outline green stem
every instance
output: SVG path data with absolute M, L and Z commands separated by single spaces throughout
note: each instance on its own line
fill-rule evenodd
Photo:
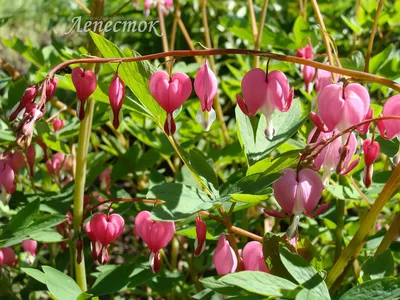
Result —
M 393 171 L 389 179 L 370 210 L 368 214 L 362 222 L 358 230 L 346 248 L 345 248 L 340 257 L 326 278 L 326 283 L 329 288 L 333 287 L 335 283 L 345 271 L 351 263 L 359 254 L 365 242 L 369 232 L 373 227 L 381 211 L 387 202 L 398 188 L 398 184 L 400 181 L 400 163 Z
M 263 28 L 264 28 L 267 11 L 268 5 L 269 0 L 264 0 L 264 1 L 261 14 L 260 19 L 259 27 L 257 33 L 257 37 L 256 37 L 254 50 L 260 50 L 261 46 L 262 37 L 263 33 Z M 253 68 L 258 68 L 260 63 L 260 57 L 258 56 L 254 56 L 253 61 Z
M 339 258 L 341 254 L 343 245 L 343 235 L 344 223 L 345 205 L 345 201 L 343 200 L 338 199 L 337 201 L 336 214 L 336 228 L 335 235 L 336 239 L 335 244 L 335 260 L 336 262 Z
M 369 72 L 369 68 L 370 56 L 371 56 L 374 39 L 376 32 L 377 27 L 380 13 L 384 3 L 384 0 L 380 0 L 378 4 L 378 5 L 372 28 L 371 31 L 370 37 L 367 50 L 366 57 L 365 61 L 364 72 Z
M 76 171 L 75 178 L 74 197 L 73 224 L 75 235 L 79 232 L 83 220 L 84 210 L 84 196 L 86 180 L 87 158 L 91 132 L 94 108 L 94 99 L 88 98 L 85 110 L 85 118 L 81 121 L 78 140 L 78 145 L 76 157 Z M 74 258 L 76 282 L 80 287 L 82 291 L 86 291 L 87 289 L 84 254 L 82 252 L 82 260 L 78 265 L 76 258 L 77 240 L 74 238 L 73 245 L 75 252 Z M 92 17 L 98 19 L 103 16 L 104 6 L 104 0 L 93 0 Z M 90 54 L 96 54 L 97 50 L 96 45 L 90 40 L 88 49 Z M 96 64 L 87 64 L 86 69 L 94 71 Z
M 391 224 L 389 229 L 386 233 L 383 239 L 377 249 L 374 256 L 376 257 L 383 253 L 390 245 L 393 240 L 394 237 L 399 233 L 400 229 L 400 213 L 398 213 L 395 217 Z

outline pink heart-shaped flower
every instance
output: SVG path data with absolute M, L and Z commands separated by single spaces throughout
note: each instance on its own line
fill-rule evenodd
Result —
M 72 70 L 72 74 L 71 75 L 74 86 L 75 87 L 77 96 L 80 101 L 85 101 L 95 90 L 97 86 L 97 81 L 96 76 L 93 72 L 89 71 L 84 71 L 82 68 L 78 67 Z
M 175 231 L 175 227 L 174 222 L 157 222 L 153 221 L 150 217 L 150 212 L 146 211 L 141 211 L 135 219 L 136 231 L 138 235 L 142 238 L 152 252 L 156 253 L 162 248 L 166 246 L 172 239 L 174 235 Z
M 113 242 L 123 233 L 124 229 L 124 219 L 118 214 L 113 214 L 108 216 L 103 213 L 96 213 L 90 221 L 90 229 L 91 235 L 105 247 Z
M 171 114 L 177 109 L 188 99 L 191 94 L 192 90 L 192 84 L 190 78 L 184 73 L 179 72 L 174 74 L 171 78 L 167 72 L 163 71 L 158 71 L 153 74 L 150 79 L 149 84 L 149 89 L 152 96 L 167 113 Z

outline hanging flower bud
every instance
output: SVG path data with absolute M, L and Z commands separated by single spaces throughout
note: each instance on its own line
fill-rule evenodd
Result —
M 32 256 L 36 256 L 37 252 L 37 241 L 33 240 L 24 240 L 21 245 L 24 251 L 29 252 Z
M 77 241 L 76 252 L 76 257 L 77 255 L 76 260 L 77 264 L 80 264 L 82 261 L 83 242 L 80 236 L 79 236 Z M 107 260 L 108 262 L 108 259 Z
M 175 231 L 175 226 L 174 222 L 157 222 L 153 221 L 150 217 L 150 212 L 146 211 L 142 211 L 136 216 L 135 221 L 136 231 L 138 235 L 146 244 L 149 248 L 151 252 L 149 259 L 150 266 L 153 273 L 158 273 L 160 270 L 161 264 L 159 251 L 167 245 L 172 239 L 174 235 Z
M 30 176 L 33 177 L 35 169 L 34 170 L 35 164 L 35 148 L 32 144 L 26 149 L 26 153 L 27 161 L 29 166 Z
M 15 191 L 14 172 L 7 159 L 4 159 L 0 160 L 0 191 L 3 192 L 5 191 L 6 193 L 11 194 Z
M 235 272 L 238 264 L 237 258 L 234 250 L 230 247 L 229 243 L 224 234 L 221 234 L 218 241 L 217 246 L 214 252 L 213 257 L 213 262 L 216 268 L 217 274 L 222 275 Z
M 215 112 L 212 107 L 213 100 L 218 90 L 218 82 L 216 77 L 212 70 L 208 66 L 206 60 L 204 60 L 203 64 L 197 73 L 194 83 L 194 87 L 196 94 L 199 98 L 201 103 L 201 109 L 197 113 L 197 118 L 204 130 L 208 131 L 215 120 L 216 116 Z
M 78 115 L 80 120 L 83 120 L 85 116 L 85 104 L 87 99 L 93 94 L 96 89 L 97 85 L 97 81 L 96 76 L 92 71 L 84 71 L 81 67 L 77 67 L 72 70 L 71 76 L 73 84 L 76 90 L 77 97 L 81 102 L 78 108 Z
M 339 77 L 339 75 L 334 73 L 333 76 L 334 78 L 332 83 L 332 73 L 328 71 L 321 69 L 317 69 L 316 75 L 315 86 L 315 90 L 319 93 L 327 86 L 338 81 Z M 329 63 L 325 63 L 328 65 L 329 65 Z
M 14 173 L 18 173 L 20 169 L 24 167 L 26 162 L 25 163 L 25 159 L 22 153 L 18 151 L 17 151 L 10 155 L 9 159 L 10 165 L 14 171 Z
M 37 241 L 33 240 L 24 240 L 21 245 L 23 250 L 28 253 L 27 261 L 29 264 L 33 264 L 37 253 Z
M 66 158 L 65 154 L 61 153 L 55 153 L 52 157 L 52 158 L 47 161 L 46 164 L 47 169 L 50 175 L 54 175 L 58 173 L 61 169 L 63 166 L 65 169 L 69 169 L 68 163 L 68 159 Z
M 331 84 L 325 87 L 318 96 L 318 110 L 319 116 L 324 124 L 326 125 L 329 131 L 333 131 L 336 127 L 339 131 L 343 131 L 346 129 L 363 121 L 368 112 L 370 103 L 370 97 L 367 90 L 362 85 L 355 83 L 350 83 L 345 88 L 341 82 L 337 84 Z
M 261 243 L 256 241 L 252 241 L 252 242 L 247 243 L 243 249 L 242 255 L 243 261 L 243 269 L 246 270 L 257 271 L 261 271 L 269 273 L 266 264 L 264 257 Z
M 175 123 L 173 117 L 173 112 L 181 106 L 189 97 L 192 91 L 192 84 L 190 78 L 184 73 L 175 73 L 171 78 L 166 71 L 157 71 L 151 77 L 149 83 L 149 89 L 152 96 L 167 113 L 167 117 L 164 126 L 165 132 L 169 135 L 173 135 L 176 129 Z
M 58 85 L 58 78 L 56 77 L 52 77 L 54 78 L 46 79 L 46 102 L 50 101 L 52 97 L 55 92 Z
M 375 141 L 371 141 L 370 139 L 366 139 L 363 143 L 363 149 L 365 162 L 364 175 L 363 182 L 364 180 L 364 185 L 368 188 L 370 187 L 372 183 L 373 171 L 373 165 L 377 158 L 378 158 L 380 151 L 380 145 L 379 143 Z
M 276 70 L 267 74 L 261 69 L 256 68 L 251 70 L 243 77 L 241 85 L 242 91 L 244 98 L 237 94 L 237 102 L 243 113 L 249 116 L 254 116 L 259 109 L 264 115 L 266 119 L 266 127 L 265 134 L 267 138 L 272 139 L 275 134 L 271 116 L 276 109 L 282 112 L 285 112 L 289 110 L 294 96 L 294 88 L 290 89 L 288 80 L 282 72 Z
M 389 119 L 378 122 L 378 126 L 380 131 L 381 136 L 385 139 L 391 140 L 396 137 L 400 139 L 400 120 Z M 384 105 L 382 115 L 383 117 L 392 116 L 400 116 L 400 94 L 390 97 Z
M 2 264 L 11 267 L 15 267 L 18 261 L 15 252 L 12 248 L 6 247 L 8 248 L 1 248 L 0 250 L 2 253 L 3 258 L 2 260 Z
M 150 10 L 152 4 L 152 0 L 144 0 L 144 15 L 145 17 L 149 16 Z
M 112 81 L 109 87 L 108 94 L 111 107 L 112 108 L 111 121 L 115 129 L 119 129 L 118 128 L 122 119 L 122 107 L 125 94 L 125 86 L 123 81 L 119 77 L 117 72 L 116 72 Z
M 33 86 L 25 90 L 24 94 L 21 99 L 13 110 L 9 117 L 9 122 L 11 122 L 15 120 L 21 112 L 25 108 L 28 103 L 32 103 L 36 97 L 37 93 L 37 89 L 36 86 Z
M 303 78 L 305 83 L 306 91 L 309 92 L 309 85 L 314 77 L 315 73 L 315 68 L 310 66 L 304 65 L 302 65 L 301 68 L 303 74 Z M 304 47 L 297 50 L 296 55 L 298 57 L 310 60 L 313 60 L 314 56 L 313 50 L 311 44 L 308 44 L 308 45 Z
M 20 129 L 17 136 L 16 141 L 16 142 L 21 148 L 25 148 L 29 146 L 33 135 L 35 122 L 40 119 L 43 115 L 43 111 L 37 108 L 36 104 L 32 103 L 28 103 L 25 108 L 25 111 L 24 116 L 22 120 L 19 125 Z
M 195 246 L 194 256 L 198 256 L 202 254 L 205 248 L 206 244 L 206 238 L 207 228 L 206 223 L 202 220 L 200 216 L 196 216 L 196 236 L 195 243 L 194 248 Z
M 64 120 L 57 118 L 53 119 L 52 121 L 54 129 L 54 132 L 58 132 L 60 130 L 64 127 Z
M 85 227 L 85 231 L 91 241 L 91 246 L 92 256 L 93 260 L 97 261 L 102 249 L 102 245 L 97 239 L 93 232 L 91 230 L 90 222 L 87 222 Z

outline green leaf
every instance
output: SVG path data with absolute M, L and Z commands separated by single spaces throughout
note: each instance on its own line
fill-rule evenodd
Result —
M 242 112 L 238 106 L 235 108 L 238 131 L 242 146 L 244 148 L 249 165 L 253 165 L 258 161 L 264 158 L 275 149 L 295 134 L 300 127 L 306 120 L 307 116 L 302 117 L 301 103 L 299 99 L 294 99 L 291 107 L 289 111 L 284 113 L 277 111 L 274 112 L 272 116 L 273 125 L 275 130 L 275 135 L 272 140 L 266 139 L 264 132 L 266 124 L 265 116 L 261 116 L 257 128 L 256 136 L 254 136 L 251 123 L 248 117 Z
M 310 265 L 302 257 L 297 254 L 291 252 L 287 249 L 282 247 L 280 249 L 280 257 L 283 264 L 296 281 L 305 288 L 321 296 L 325 299 L 330 299 L 329 292 L 324 280 L 316 270 Z
M 243 290 L 239 288 L 229 284 L 223 282 L 219 280 L 218 281 L 218 276 L 213 276 L 215 277 L 208 277 L 200 279 L 200 281 L 205 287 L 214 291 L 220 294 L 231 296 L 229 295 L 238 295 L 243 294 Z
M 38 281 L 44 284 L 46 284 L 46 275 L 41 271 L 37 269 L 31 268 L 21 268 L 22 271 L 26 273 L 33 278 Z
M 136 169 L 136 164 L 138 160 L 142 153 L 141 145 L 137 142 L 135 142 L 123 155 L 119 157 L 117 161 L 113 166 L 111 173 L 111 177 L 112 181 L 115 181 L 126 176 L 127 175 L 131 172 L 134 172 Z
M 268 157 L 259 161 L 253 165 L 249 167 L 246 174 L 250 175 L 258 173 L 262 173 L 266 175 L 279 172 L 287 168 L 293 167 L 297 164 L 299 156 L 299 150 L 293 150 L 282 154 L 275 158 Z
M 63 142 L 59 139 L 57 137 L 49 127 L 48 123 L 42 120 L 40 120 L 34 124 L 38 132 L 39 137 L 40 137 L 49 148 L 57 152 L 61 152 L 66 154 L 70 154 L 70 150 L 67 144 Z
M 93 295 L 99 296 L 108 295 L 133 288 L 144 283 L 150 279 L 155 276 L 148 267 L 139 267 L 135 262 L 134 264 L 112 265 L 107 265 L 107 269 L 100 273 L 92 287 L 90 291 Z
M 36 241 L 44 243 L 55 243 L 60 242 L 64 240 L 64 237 L 59 233 L 53 229 L 47 229 L 45 230 L 41 230 L 41 231 L 30 234 L 29 235 L 30 239 L 36 240 Z
M 80 288 L 72 278 L 61 272 L 51 267 L 47 266 L 43 266 L 42 268 L 45 274 L 46 278 L 46 284 L 48 288 L 50 293 L 58 299 L 67 300 L 76 300 L 80 296 L 82 292 Z
M 138 62 L 124 63 L 119 66 L 118 72 L 119 76 L 123 81 L 131 90 L 135 96 L 147 110 L 148 113 L 159 126 L 161 127 L 165 118 L 165 112 L 152 97 L 149 91 L 148 82 L 151 75 L 154 70 L 150 63 L 147 61 Z M 94 42 L 101 53 L 106 58 L 121 58 L 125 57 L 121 50 L 114 44 L 103 37 L 93 32 L 89 32 Z M 118 63 L 110 64 L 113 69 L 117 71 Z
M 297 285 L 283 278 L 278 277 L 264 272 L 254 271 L 244 271 L 225 275 L 218 280 L 223 283 L 241 288 L 249 292 L 256 294 L 267 296 L 280 297 L 285 295 L 284 290 L 293 290 L 297 288 Z
M 163 204 L 155 207 L 152 212 L 152 216 L 156 219 L 167 221 L 172 221 L 182 219 L 190 216 L 200 210 L 208 209 L 212 207 L 211 199 L 202 191 L 193 187 L 177 183 L 162 183 L 164 184 L 157 185 L 151 188 L 150 192 L 147 194 L 147 198 L 158 199 L 165 201 Z
M 292 280 L 292 277 L 283 264 L 280 257 L 280 244 L 284 244 L 283 245 L 288 248 L 292 248 L 294 252 L 295 250 L 287 240 L 281 237 L 270 232 L 268 232 L 263 239 L 263 254 L 266 261 L 267 267 L 271 274 Z
M 358 35 L 360 35 L 362 32 L 362 27 L 358 25 L 354 18 L 349 19 L 343 15 L 341 15 L 341 17 L 342 19 L 349 28 Z
M 318 295 L 307 289 L 303 289 L 297 294 L 295 299 L 298 300 L 321 300 L 326 299 Z
M 31 224 L 33 221 L 38 215 L 39 213 L 40 203 L 39 199 L 34 201 L 28 204 L 22 209 L 13 217 L 8 225 L 8 232 L 15 234 L 17 232 Z
M 368 300 L 372 299 L 377 300 L 382 300 L 395 299 L 396 297 L 400 297 L 400 278 L 384 278 L 380 279 L 372 280 L 359 285 L 354 287 L 343 294 L 338 300 Z
M 241 179 L 237 182 L 231 186 L 231 188 L 225 193 L 232 196 L 233 200 L 246 203 L 257 202 L 267 199 L 272 192 L 272 190 L 270 187 L 277 179 L 281 177 L 281 174 L 273 173 L 275 174 L 269 174 L 257 173 L 245 177 Z
M 213 168 L 206 160 L 202 154 L 196 149 L 192 149 L 189 154 L 190 158 L 190 163 L 193 168 L 197 173 L 199 175 L 203 177 L 215 187 L 213 188 L 218 188 L 219 183 L 216 175 Z
M 392 276 L 394 271 L 394 260 L 391 251 L 388 249 L 376 257 L 369 257 L 363 264 L 361 268 L 361 276 L 363 281 L 373 280 L 376 279 Z

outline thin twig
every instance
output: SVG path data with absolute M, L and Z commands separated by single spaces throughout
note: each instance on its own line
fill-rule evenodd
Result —
M 332 66 L 335 66 L 331 47 L 330 42 L 323 19 L 323 18 L 318 5 L 317 0 L 311 0 L 312 5 L 318 22 L 321 28 L 324 42 L 326 49 L 326 50 L 328 57 L 329 64 Z
M 79 0 L 74 0 L 75 3 L 83 9 L 86 13 L 90 15 L 91 14 L 91 10 L 90 10 Z
M 264 0 L 264 2 L 260 18 L 259 28 L 258 29 L 257 36 L 254 49 L 256 50 L 260 50 L 263 32 L 263 28 L 264 28 L 267 11 L 268 5 L 269 0 Z M 260 57 L 259 56 L 255 56 L 253 62 L 253 67 L 258 69 L 260 61 Z
M 388 87 L 400 92 L 400 85 L 394 81 L 383 77 L 360 71 L 351 70 L 322 63 L 298 57 L 267 52 L 243 49 L 209 49 L 205 50 L 177 50 L 134 57 L 118 58 L 90 58 L 74 59 L 62 62 L 56 66 L 49 72 L 48 77 L 54 76 L 57 71 L 72 64 L 92 63 L 96 64 L 107 63 L 136 62 L 141 61 L 157 59 L 168 57 L 183 57 L 204 56 L 227 55 L 232 55 L 237 54 L 241 55 L 258 56 L 273 59 L 280 61 L 284 61 L 298 64 L 305 65 L 350 77 L 363 82 L 374 82 Z M 41 101 L 46 102 L 45 93 L 42 92 L 42 97 Z M 43 90 L 45 91 L 46 80 L 43 84 Z
M 388 231 L 386 233 L 383 239 L 377 249 L 374 255 L 374 257 L 376 257 L 383 253 L 390 245 L 397 233 L 398 235 L 400 231 L 400 213 L 398 213 L 393 220 Z
M 248 0 L 249 11 L 252 28 L 252 30 L 254 42 L 256 42 L 257 38 L 257 27 L 255 13 L 254 9 L 253 0 Z
M 364 72 L 369 72 L 369 63 L 373 45 L 374 41 L 375 34 L 377 29 L 378 22 L 380 13 L 384 3 L 384 0 L 380 0 L 378 4 L 378 5 L 372 28 L 371 31 L 370 37 L 367 50 L 365 61 Z

